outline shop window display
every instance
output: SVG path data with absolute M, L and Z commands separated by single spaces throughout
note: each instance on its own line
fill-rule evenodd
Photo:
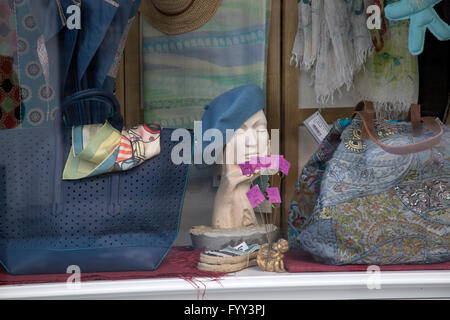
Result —
M 299 276 L 311 271 L 322 277 L 329 272 L 365 272 L 374 266 L 385 272 L 419 271 L 448 273 L 450 260 L 449 220 L 450 216 L 449 83 L 449 0 L 274 1 L 264 0 L 104 0 L 54 1 L 0 0 L 0 142 L 5 151 L 0 157 L 0 285 L 66 282 L 69 270 L 78 270 L 86 281 L 140 279 L 221 279 L 247 273 Z

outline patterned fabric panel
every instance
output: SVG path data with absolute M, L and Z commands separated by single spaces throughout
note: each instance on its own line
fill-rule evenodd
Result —
M 268 30 L 271 9 L 269 0 L 223 0 L 216 13 L 209 21 L 198 29 L 191 32 L 175 35 L 166 35 L 154 28 L 144 20 L 143 25 L 143 51 L 144 71 L 143 75 L 145 122 L 159 123 L 164 127 L 176 127 L 193 128 L 193 122 L 202 118 L 204 106 L 216 97 L 233 88 L 248 84 L 256 84 L 264 89 L 265 83 Z
M 20 125 L 20 89 L 18 82 L 17 74 L 14 70 L 13 59 L 12 57 L 5 57 L 0 55 L 0 129 L 9 129 L 14 128 Z
M 322 184 L 321 194 L 319 200 L 321 207 L 329 206 L 356 198 L 385 192 L 397 186 L 404 181 L 420 181 L 440 176 L 448 176 L 450 172 L 450 133 L 447 129 L 439 146 L 423 152 L 406 155 L 395 155 L 387 153 L 371 140 L 362 140 L 360 136 L 361 132 L 361 121 L 356 119 L 342 133 L 342 144 L 338 147 L 334 156 L 327 167 Z M 412 136 L 410 123 L 402 122 L 382 122 L 377 125 L 378 135 L 382 142 L 389 145 L 404 145 L 419 141 L 431 136 L 431 132 L 425 130 L 424 136 L 418 137 Z
M 15 59 L 17 52 L 17 43 L 16 22 L 13 1 L 4 0 L 0 0 L 0 129 L 8 129 L 16 127 L 20 125 L 20 119 L 21 115 L 20 108 L 20 92 L 17 68 L 17 59 Z
M 8 0 L 0 0 L 0 55 L 5 56 L 14 56 L 17 50 L 17 44 L 16 21 L 14 7 L 14 1 Z
M 447 200 L 443 199 L 442 205 L 447 207 L 443 209 L 430 211 L 427 215 L 420 215 L 405 206 L 393 189 L 379 195 L 357 198 L 349 202 L 341 203 L 333 207 L 323 208 L 322 212 L 329 210 L 329 216 L 321 215 L 321 219 L 329 219 L 334 222 L 337 242 L 338 252 L 336 264 L 353 264 L 358 263 L 368 264 L 372 263 L 385 264 L 430 263 L 445 261 L 450 258 L 450 215 L 449 211 L 450 203 L 450 196 Z M 415 186 L 415 190 L 420 190 L 422 182 Z
M 22 123 L 22 127 L 31 127 L 42 126 L 47 127 L 52 125 L 57 107 L 57 99 L 54 88 L 48 82 L 44 77 L 49 72 L 43 68 L 38 54 L 39 40 L 41 33 L 31 12 L 25 0 L 14 0 L 17 24 L 17 50 L 19 70 L 19 77 L 21 89 L 21 108 L 23 116 Z

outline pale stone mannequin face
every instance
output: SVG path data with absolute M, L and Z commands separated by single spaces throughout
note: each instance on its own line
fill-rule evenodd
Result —
M 244 123 L 235 133 L 226 145 L 225 154 L 226 164 L 239 164 L 253 159 L 258 156 L 266 156 L 268 153 L 269 137 L 267 129 L 267 121 L 263 110 L 259 110 Z
M 246 194 L 250 188 L 252 181 L 256 176 L 250 177 L 243 175 L 241 170 L 238 165 L 247 161 L 251 161 L 253 157 L 267 155 L 269 148 L 269 138 L 267 130 L 267 121 L 263 110 L 260 110 L 247 120 L 228 142 L 226 146 L 225 155 L 226 164 L 222 165 L 222 178 L 216 195 L 212 220 L 213 227 L 221 229 L 239 228 L 257 225 L 258 222 L 250 203 L 247 198 Z

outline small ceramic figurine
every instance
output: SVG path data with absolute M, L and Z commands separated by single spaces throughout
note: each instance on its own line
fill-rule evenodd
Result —
M 283 263 L 284 253 L 288 252 L 289 246 L 287 240 L 283 239 L 279 239 L 277 242 L 273 243 L 271 247 L 270 247 L 269 243 L 264 244 L 259 251 L 257 257 L 257 261 L 258 265 L 263 271 L 272 272 L 276 272 L 280 273 L 285 272 L 284 261 Z

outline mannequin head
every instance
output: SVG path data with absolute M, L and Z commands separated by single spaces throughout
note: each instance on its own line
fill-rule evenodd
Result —
M 212 220 L 212 227 L 220 229 L 239 228 L 258 224 L 254 211 L 246 195 L 250 188 L 252 181 L 256 176 L 250 177 L 243 175 L 238 164 L 250 161 L 258 156 L 265 156 L 268 152 L 269 139 L 267 129 L 267 121 L 264 113 L 265 103 L 264 92 L 256 85 L 246 85 L 231 90 L 214 99 L 209 105 L 205 106 L 205 110 L 202 120 L 202 138 L 206 131 L 213 128 L 218 130 L 222 133 L 223 143 L 221 147 L 226 146 L 223 153 L 225 162 L 222 166 L 222 172 L 220 184 L 215 199 Z M 197 148 L 204 150 L 207 145 L 203 144 Z
M 250 188 L 252 181 L 257 175 L 250 177 L 243 175 L 241 170 L 238 164 L 255 159 L 255 164 L 257 156 L 264 156 L 268 154 L 269 139 L 267 129 L 267 121 L 263 110 L 259 110 L 247 119 L 235 133 L 225 146 L 225 156 L 226 164 L 222 165 L 222 176 L 218 191 L 216 195 L 212 220 L 213 227 L 221 229 L 238 228 L 250 226 L 258 224 L 254 211 L 246 195 Z
M 253 160 L 257 157 L 265 156 L 268 154 L 269 138 L 267 128 L 267 121 L 263 110 L 259 110 L 243 123 L 226 145 L 225 150 L 225 158 L 226 164 L 238 164 Z

